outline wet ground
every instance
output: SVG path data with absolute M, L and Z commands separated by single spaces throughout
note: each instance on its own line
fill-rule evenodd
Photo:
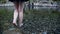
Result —
M 13 28 L 9 29 L 11 30 L 6 30 L 2 33 L 5 34 L 22 34 L 22 33 L 19 29 Z
M 12 25 L 9 23 L 12 22 L 12 16 L 14 16 L 12 15 L 13 14 L 13 11 L 10 11 L 10 10 L 5 9 L 4 7 L 3 8 L 4 10 L 0 10 L 0 15 L 1 16 L 0 19 L 1 21 L 0 22 L 3 24 L 3 28 L 7 30 L 4 30 L 3 34 L 40 34 L 40 32 L 46 31 L 47 30 L 47 31 L 50 31 L 52 33 L 52 30 L 55 31 L 57 29 L 57 27 L 59 27 L 60 25 L 59 23 L 60 23 L 59 19 L 60 20 L 60 13 L 56 11 L 54 12 L 54 11 L 51 12 L 51 10 L 48 10 L 48 11 L 41 11 L 39 10 L 38 12 L 37 10 L 31 10 L 31 11 L 24 11 L 24 19 L 23 19 L 23 23 L 24 23 L 23 27 L 21 29 L 13 28 Z M 50 11 L 48 12 L 48 11 Z M 0 9 L 1 9 L 1 8 Z M 51 12 L 51 13 L 50 12 Z

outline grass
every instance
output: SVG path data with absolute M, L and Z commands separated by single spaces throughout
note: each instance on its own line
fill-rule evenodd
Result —
M 4 29 L 7 29 L 7 27 L 10 28 L 8 26 L 12 18 L 12 12 L 8 11 L 5 9 L 0 9 L 0 21 L 1 23 L 0 24 L 4 24 L 0 26 L 3 26 Z
M 60 16 L 60 12 L 57 11 L 53 11 L 50 13 L 47 10 L 46 12 L 43 12 L 44 11 L 30 10 L 30 11 L 26 11 L 24 12 L 24 20 L 23 20 L 24 23 L 27 24 L 27 25 L 24 26 L 25 29 L 23 29 L 23 31 L 26 31 L 26 34 L 28 30 L 30 31 L 31 29 L 30 29 L 31 27 L 33 27 L 33 29 L 32 30 L 34 31 L 34 28 L 36 29 L 39 29 L 40 30 L 40 28 L 42 29 L 42 27 L 48 27 L 48 26 L 52 26 L 51 28 L 54 29 L 55 28 L 56 24 L 54 20 L 56 19 L 57 20 L 57 18 Z M 0 9 L 0 24 L 2 24 L 1 26 L 3 27 L 4 30 L 6 30 L 10 28 L 13 26 L 10 24 L 12 22 L 12 18 L 13 18 L 13 11 L 9 11 L 5 9 Z M 39 26 L 40 28 L 37 27 Z M 44 20 L 46 21 L 44 22 Z M 48 24 L 48 26 L 46 26 Z M 50 29 L 50 27 L 48 29 Z M 39 24 L 37 25 L 37 24 Z M 41 24 L 43 24 L 41 25 Z M 30 25 L 31 25 L 31 26 Z M 34 26 L 34 27 L 33 27 Z M 54 26 L 54 27 L 53 27 Z M 26 27 L 27 27 L 27 28 Z M 30 27 L 30 28 L 29 27 Z

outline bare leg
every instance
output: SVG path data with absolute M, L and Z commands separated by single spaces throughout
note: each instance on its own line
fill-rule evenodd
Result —
M 13 17 L 13 23 L 16 23 L 18 14 L 17 10 L 15 9 Z
M 19 3 L 19 25 L 20 27 L 24 24 L 22 22 L 23 20 L 23 3 Z
M 16 26 L 17 25 L 17 21 L 18 13 L 18 8 L 19 4 L 15 2 L 15 4 L 14 2 L 15 8 L 13 18 L 13 22 Z

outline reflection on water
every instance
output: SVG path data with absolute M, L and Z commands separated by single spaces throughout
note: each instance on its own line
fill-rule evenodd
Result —
M 32 4 L 29 9 L 29 6 L 24 6 L 25 11 L 26 10 L 30 9 L 41 10 L 57 10 L 58 9 L 59 11 L 60 8 L 57 6 L 44 6 L 46 7 L 40 6 L 33 6 L 32 8 Z M 0 9 L 4 8 L 9 10 L 13 10 L 14 8 L 14 6 L 0 6 Z

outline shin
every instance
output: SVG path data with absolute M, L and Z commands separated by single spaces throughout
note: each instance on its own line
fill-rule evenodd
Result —
M 23 19 L 23 3 L 20 3 L 19 6 L 19 24 L 20 26 L 24 23 L 22 23 Z

